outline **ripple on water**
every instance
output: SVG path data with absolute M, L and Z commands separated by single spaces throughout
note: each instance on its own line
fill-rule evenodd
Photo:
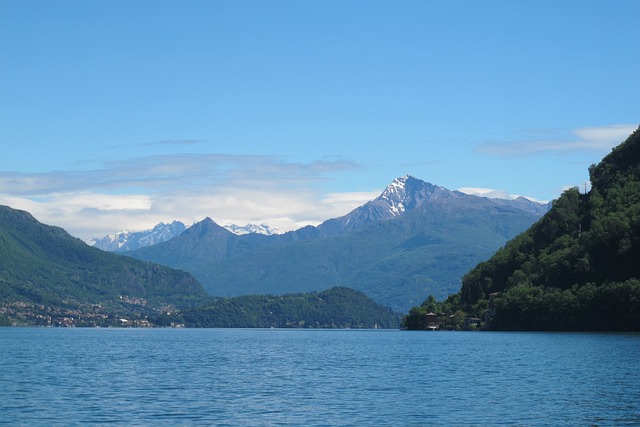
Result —
M 72 330 L 25 328 L 0 328 L 0 347 L 4 352 L 0 365 L 0 425 L 210 425 L 249 426 L 274 425 L 343 426 L 378 425 L 537 425 L 640 424 L 640 376 L 636 354 L 640 354 L 640 335 L 625 334 L 425 333 L 394 331 L 248 330 Z

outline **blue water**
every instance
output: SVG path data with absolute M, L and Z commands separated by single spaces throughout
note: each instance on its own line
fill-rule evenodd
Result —
M 617 334 L 424 332 L 339 330 L 77 329 L 0 328 L 0 425 L 96 425 L 343 426 L 502 425 L 640 425 L 640 334 Z

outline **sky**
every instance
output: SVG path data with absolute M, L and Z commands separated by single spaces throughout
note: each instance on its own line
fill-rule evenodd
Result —
M 315 0 L 56 1 L 0 0 L 0 204 L 28 211 L 43 223 L 60 226 L 83 240 L 125 230 L 144 230 L 160 222 L 183 221 L 187 226 L 208 216 L 221 225 L 265 223 L 284 231 L 338 217 L 376 197 L 393 179 L 407 174 L 445 188 L 481 195 L 507 197 L 522 195 L 542 202 L 556 198 L 567 188 L 588 186 L 588 170 L 639 126 L 640 1 L 458 0 L 437 1 Z

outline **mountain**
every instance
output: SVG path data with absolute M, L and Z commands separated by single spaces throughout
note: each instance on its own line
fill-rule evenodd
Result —
M 496 204 L 502 204 L 502 205 L 520 209 L 534 214 L 539 216 L 543 215 L 551 209 L 553 202 L 543 203 L 533 201 L 521 196 L 514 199 L 493 199 Z
M 267 235 L 282 234 L 277 227 L 272 227 L 266 224 L 262 224 L 258 225 L 254 224 L 248 224 L 244 226 L 240 226 L 233 224 L 223 226 L 224 228 L 237 235 L 252 234 L 250 233 Z
M 122 231 L 99 238 L 93 238 L 86 242 L 90 245 L 106 251 L 115 252 L 120 252 L 133 250 L 157 244 L 169 240 L 185 231 L 187 227 L 181 221 L 174 221 L 168 224 L 161 222 L 151 229 L 140 231 Z M 238 235 L 251 234 L 251 233 L 267 235 L 281 234 L 277 227 L 271 227 L 266 224 L 254 225 L 256 224 L 249 224 L 242 226 L 233 224 L 222 226 L 227 230 Z
M 206 295 L 201 285 L 188 273 L 110 253 L 89 246 L 60 228 L 42 224 L 28 213 L 5 206 L 0 206 L 0 312 L 10 317 L 22 317 L 26 324 L 35 319 L 51 318 L 52 313 L 94 313 L 94 318 L 119 313 L 152 313 L 171 308 L 188 308 L 202 302 Z
M 363 226 L 376 221 L 390 219 L 404 215 L 416 210 L 422 210 L 457 202 L 453 202 L 454 198 L 468 202 L 469 206 L 478 201 L 474 197 L 458 191 L 451 191 L 445 188 L 421 180 L 408 175 L 396 179 L 384 190 L 380 196 L 342 217 L 326 221 L 317 227 L 323 236 L 329 236 L 359 229 Z M 531 201 L 523 197 L 512 200 L 500 199 L 491 199 L 491 204 L 508 208 L 514 208 L 540 217 L 547 209 L 546 205 Z
M 117 233 L 100 238 L 93 238 L 87 244 L 103 250 L 113 252 L 133 250 L 166 241 L 182 233 L 187 228 L 181 221 L 174 221 L 168 224 L 161 222 L 151 229 L 136 232 L 130 231 L 121 231 Z
M 540 216 L 520 201 L 497 201 L 449 190 L 405 175 L 393 181 L 380 196 L 342 217 L 328 220 L 316 227 L 310 226 L 284 234 L 267 236 L 255 234 L 235 235 L 208 218 L 194 225 L 180 235 L 166 242 L 126 253 L 133 257 L 182 269 L 194 275 L 212 296 L 233 296 L 255 294 L 277 294 L 319 291 L 335 286 L 346 286 L 363 292 L 396 311 L 404 312 L 430 294 L 443 297 L 459 289 L 461 276 L 474 265 L 488 257 L 508 240 L 531 225 Z
M 592 186 L 588 193 L 582 194 L 575 188 L 565 191 L 543 218 L 511 241 L 488 260 L 479 264 L 464 276 L 461 291 L 449 300 L 459 299 L 461 305 L 470 315 L 490 320 L 485 326 L 490 329 L 543 330 L 640 330 L 640 128 L 599 162 L 588 169 Z

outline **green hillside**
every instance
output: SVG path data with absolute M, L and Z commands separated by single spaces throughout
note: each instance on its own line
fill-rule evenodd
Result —
M 151 311 L 165 307 L 188 308 L 201 302 L 206 295 L 200 284 L 187 273 L 109 253 L 90 247 L 80 240 L 71 236 L 61 228 L 41 224 L 26 212 L 0 205 L 0 306 L 7 317 L 21 313 L 31 319 L 22 319 L 27 323 L 41 315 L 43 310 L 57 312 L 63 309 L 67 312 L 74 309 L 86 311 L 87 306 L 98 305 L 101 312 L 119 313 Z M 38 306 L 38 314 L 28 310 Z
M 401 316 L 376 303 L 370 298 L 352 289 L 337 287 L 318 293 L 301 293 L 278 296 L 269 295 L 243 296 L 225 299 L 220 297 L 205 307 L 186 311 L 180 314 L 181 318 L 175 321 L 182 321 L 187 327 L 209 327 L 298 328 L 399 328 Z
M 451 297 L 450 301 L 458 300 L 467 313 L 487 321 L 486 327 L 493 329 L 520 330 L 640 330 L 640 131 L 636 130 L 626 141 L 617 147 L 598 164 L 589 168 L 592 187 L 588 194 L 580 194 L 578 187 L 565 191 L 546 215 L 529 229 L 512 240 L 489 260 L 478 265 L 464 277 L 460 294 Z

